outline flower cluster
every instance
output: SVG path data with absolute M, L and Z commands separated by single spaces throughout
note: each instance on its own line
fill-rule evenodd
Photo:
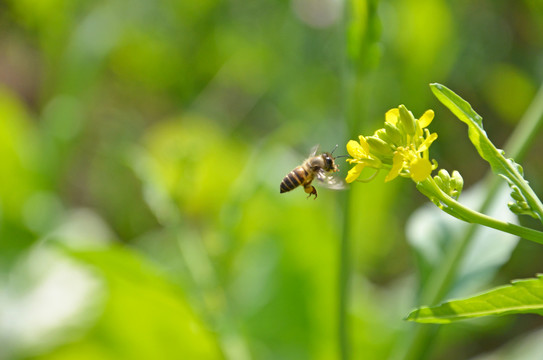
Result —
M 437 133 L 431 133 L 427 128 L 434 118 L 434 112 L 430 110 L 426 111 L 419 119 L 415 119 L 412 113 L 405 106 L 401 105 L 399 107 L 389 110 L 386 114 L 386 120 L 383 128 L 378 130 L 371 136 L 359 136 L 359 141 L 350 140 L 347 145 L 347 150 L 351 158 L 347 159 L 348 162 L 355 165 L 348 173 L 346 180 L 349 184 L 359 178 L 363 169 L 367 167 L 378 170 L 383 169 L 389 169 L 385 181 L 390 181 L 399 176 L 411 178 L 414 182 L 421 182 L 428 178 L 433 170 L 437 168 L 436 160 L 429 161 L 429 147 L 437 138 Z

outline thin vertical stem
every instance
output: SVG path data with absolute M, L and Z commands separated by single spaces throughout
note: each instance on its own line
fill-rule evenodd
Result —
M 342 214 L 341 223 L 341 236 L 338 254 L 339 258 L 338 277 L 338 320 L 337 324 L 338 330 L 338 336 L 339 358 L 343 360 L 349 360 L 350 356 L 350 352 L 348 327 L 348 306 L 350 275 L 350 262 L 349 251 L 350 247 L 349 238 L 350 220 L 349 222 L 350 192 L 346 191 L 341 194 L 341 205 Z M 351 91 L 352 73 L 347 56 L 347 40 L 346 35 L 349 22 L 349 4 L 347 0 L 345 6 L 342 23 L 340 27 L 340 32 L 343 54 L 342 75 L 342 111 L 344 120 L 346 125 L 347 135 L 350 135 L 354 122 L 352 114 L 349 110 L 351 106 Z
M 372 68 L 379 62 L 375 54 L 376 44 L 378 40 L 379 32 L 375 30 L 378 26 L 377 7 L 379 0 L 346 0 L 344 4 L 343 22 L 341 27 L 343 55 L 344 60 L 342 68 L 343 97 L 343 110 L 347 138 L 354 138 L 362 120 L 366 118 L 369 100 L 368 81 Z M 349 324 L 348 318 L 350 286 L 351 262 L 351 240 L 350 209 L 352 201 L 352 195 L 347 190 L 342 196 L 342 208 L 343 212 L 341 238 L 339 253 L 339 295 L 338 318 L 340 359 L 347 360 L 351 357 L 351 350 L 349 340 Z
M 349 326 L 348 321 L 348 307 L 350 276 L 351 261 L 350 256 L 349 227 L 350 229 L 349 220 L 350 193 L 347 192 L 343 193 L 341 198 L 343 213 L 341 237 L 339 252 L 339 285 L 338 328 L 339 344 L 340 358 L 343 360 L 348 360 L 350 357 L 349 335 L 348 330 Z
M 515 130 L 504 147 L 506 155 L 520 161 L 525 155 L 533 141 L 543 126 L 543 84 L 542 84 L 529 107 L 524 114 Z

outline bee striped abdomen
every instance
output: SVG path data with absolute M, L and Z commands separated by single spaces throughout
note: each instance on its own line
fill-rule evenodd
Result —
M 304 168 L 303 166 L 298 166 L 293 170 L 285 176 L 280 185 L 280 193 L 288 192 L 307 181 L 309 174 Z

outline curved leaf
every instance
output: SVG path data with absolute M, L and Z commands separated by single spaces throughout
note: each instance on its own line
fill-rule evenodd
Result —
M 487 316 L 527 313 L 533 313 L 543 315 L 543 275 L 539 274 L 537 278 L 519 280 L 513 281 L 511 285 L 501 286 L 476 296 L 464 299 L 450 301 L 434 307 L 422 307 L 413 311 L 407 316 L 406 320 L 422 323 L 436 323 L 443 324 L 465 319 Z

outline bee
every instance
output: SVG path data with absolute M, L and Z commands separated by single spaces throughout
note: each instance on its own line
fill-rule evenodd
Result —
M 325 152 L 316 156 L 318 150 L 318 146 L 314 147 L 309 157 L 300 165 L 286 175 L 283 179 L 280 185 L 280 193 L 288 192 L 301 185 L 304 187 L 304 191 L 309 194 L 308 198 L 313 194 L 317 199 L 317 192 L 315 188 L 311 183 L 316 178 L 324 186 L 331 189 L 339 190 L 345 188 L 344 182 L 333 176 L 333 173 L 339 171 L 339 169 L 332 154 L 338 145 L 329 153 Z

